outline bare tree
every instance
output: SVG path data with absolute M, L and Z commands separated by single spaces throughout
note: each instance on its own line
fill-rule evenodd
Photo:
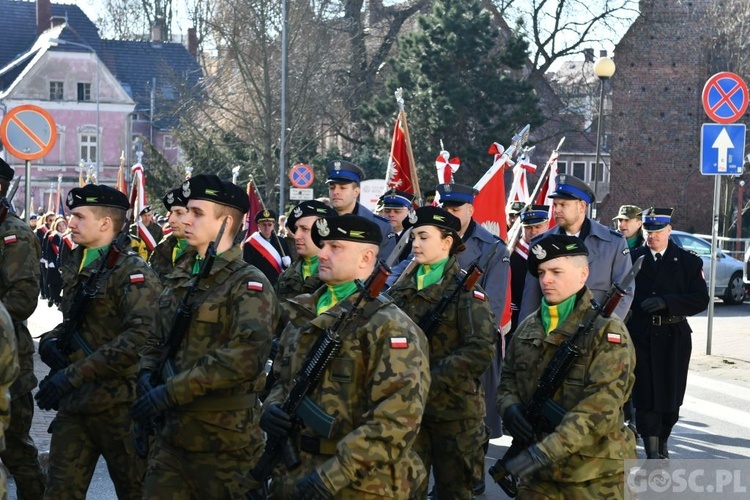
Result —
M 531 59 L 534 70 L 544 74 L 556 60 L 583 52 L 587 48 L 605 43 L 613 45 L 622 35 L 638 13 L 638 0 L 493 0 L 502 16 L 511 23 L 516 22 L 520 30 L 531 43 Z

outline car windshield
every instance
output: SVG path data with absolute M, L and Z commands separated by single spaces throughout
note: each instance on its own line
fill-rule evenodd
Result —
M 711 245 L 707 242 L 701 239 L 694 237 L 681 234 L 677 234 L 673 233 L 672 236 L 676 239 L 678 244 L 684 249 L 696 253 L 699 257 L 711 258 Z

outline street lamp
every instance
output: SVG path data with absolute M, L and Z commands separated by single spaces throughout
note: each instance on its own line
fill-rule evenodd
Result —
M 594 170 L 594 193 L 596 198 L 594 203 L 598 206 L 599 200 L 598 186 L 599 174 L 598 172 L 601 159 L 601 141 L 603 117 L 604 99 L 604 85 L 605 81 L 613 76 L 615 72 L 615 64 L 610 58 L 603 56 L 596 61 L 593 67 L 594 74 L 599 78 L 600 82 L 599 116 L 598 121 L 596 143 L 596 154 Z M 589 206 L 590 217 L 593 217 L 593 206 Z
M 80 47 L 89 50 L 95 59 L 96 65 L 96 146 L 95 169 L 95 174 L 96 182 L 99 183 L 99 167 L 101 155 L 100 130 L 100 60 L 95 50 L 90 45 L 57 38 L 50 38 L 48 43 L 52 46 L 65 45 L 70 45 Z

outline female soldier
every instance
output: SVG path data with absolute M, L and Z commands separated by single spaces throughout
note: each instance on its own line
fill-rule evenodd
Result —
M 472 459 L 486 440 L 487 433 L 483 420 L 485 409 L 484 395 L 478 379 L 494 358 L 496 337 L 495 318 L 484 293 L 478 285 L 468 290 L 462 287 L 463 274 L 454 256 L 465 248 L 458 234 L 460 220 L 441 208 L 426 206 L 411 212 L 404 222 L 404 228 L 413 227 L 413 260 L 388 293 L 400 308 L 425 330 L 429 345 L 432 382 L 420 432 L 414 446 L 429 472 L 433 466 L 437 499 L 472 499 Z M 452 298 L 431 328 L 426 320 L 444 297 Z M 428 484 L 425 480 L 417 497 L 426 498 Z

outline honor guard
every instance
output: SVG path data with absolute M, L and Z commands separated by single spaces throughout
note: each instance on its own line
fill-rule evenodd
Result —
M 166 277 L 181 261 L 195 258 L 195 251 L 187 242 L 185 235 L 185 229 L 182 220 L 187 212 L 187 198 L 182 195 L 182 186 L 169 191 L 161 200 L 169 214 L 168 221 L 171 232 L 158 243 L 149 259 L 149 264 L 164 284 Z
M 274 286 L 280 275 L 291 263 L 289 252 L 286 242 L 277 235 L 275 227 L 277 215 L 273 210 L 263 209 L 255 214 L 255 221 L 259 229 L 248 237 L 243 244 L 243 257 L 245 261 L 259 269 Z
M 643 245 L 644 241 L 641 214 L 642 210 L 638 207 L 634 205 L 622 205 L 618 211 L 618 215 L 612 219 L 616 225 L 616 229 L 621 233 L 626 240 L 629 249 L 632 250 Z
M 379 199 L 378 206 L 382 208 L 382 214 L 390 222 L 392 229 L 396 236 L 397 243 L 404 231 L 404 220 L 414 206 L 414 195 L 409 193 L 393 189 L 383 194 Z M 407 258 L 411 252 L 411 244 L 408 244 L 401 253 L 397 259 L 396 263 L 401 261 Z
M 529 275 L 540 282 L 544 295 L 540 307 L 520 323 L 509 345 L 498 390 L 497 405 L 503 417 L 503 428 L 513 436 L 514 444 L 523 443 L 520 453 L 506 460 L 505 467 L 509 473 L 520 476 L 517 498 L 624 498 L 624 459 L 635 459 L 635 436 L 625 425 L 622 414 L 623 404 L 629 397 L 634 381 L 635 354 L 629 334 L 621 319 L 615 315 L 605 318 L 595 311 L 591 330 L 576 336 L 574 345 L 581 353 L 551 398 L 563 414 L 559 423 L 548 425 L 553 429 L 536 427 L 536 420 L 527 420 L 526 411 L 539 386 L 539 380 L 563 341 L 570 340 L 588 320 L 586 316 L 592 308 L 592 294 L 586 285 L 589 271 L 588 252 L 581 238 L 566 235 L 549 234 L 533 242 L 528 257 Z
M 595 202 L 595 195 L 585 182 L 569 174 L 561 174 L 555 178 L 556 190 L 548 196 L 553 199 L 553 216 L 556 223 L 555 227 L 532 240 L 531 246 L 540 238 L 549 234 L 564 234 L 577 236 L 583 240 L 589 252 L 590 264 L 587 286 L 597 301 L 602 301 L 606 292 L 613 282 L 620 283 L 631 270 L 632 265 L 627 244 L 624 238 L 613 229 L 608 228 L 586 216 L 589 205 Z M 542 294 L 538 281 L 531 276 L 527 276 L 520 308 L 519 317 L 521 321 L 540 306 Z M 615 312 L 621 318 L 625 318 L 633 297 L 631 287 L 619 303 Z
M 41 358 L 51 369 L 50 375 L 41 383 L 36 398 L 40 408 L 58 410 L 50 429 L 52 435 L 49 459 L 49 474 L 45 499 L 84 498 L 99 457 L 105 458 L 118 498 L 141 498 L 144 462 L 135 456 L 130 437 L 131 420 L 127 412 L 135 397 L 138 352 L 155 325 L 157 311 L 155 307 L 161 288 L 158 277 L 136 253 L 128 250 L 127 236 L 122 233 L 129 204 L 126 195 L 106 185 L 88 184 L 81 188 L 74 188 L 68 194 L 67 205 L 72 215 L 70 223 L 73 239 L 79 245 L 61 271 L 63 282 L 62 323 L 42 336 L 39 348 Z M 115 240 L 122 244 L 122 253 L 115 247 Z
M 41 246 L 27 224 L 8 210 L 0 225 L 0 298 L 12 320 L 15 334 L 20 371 L 17 378 L 10 388 L 12 402 L 9 425 L 5 432 L 5 450 L 0 453 L 0 458 L 16 482 L 19 498 L 42 499 L 44 492 L 44 478 L 38 459 L 37 449 L 29 434 L 34 412 L 34 404 L 31 392 L 37 385 L 33 364 L 34 343 L 25 322 L 37 307 L 39 294 Z M 14 170 L 0 158 L 0 198 L 6 198 L 10 182 L 14 176 Z M 49 217 L 49 224 L 38 230 L 37 234 L 45 238 L 55 214 Z
M 188 244 L 196 250 L 196 258 L 181 261 L 168 276 L 158 304 L 160 323 L 151 333 L 140 363 L 139 388 L 140 396 L 130 412 L 140 426 L 153 421 L 156 443 L 149 455 L 143 495 L 143 499 L 184 498 L 241 498 L 259 486 L 247 473 L 263 451 L 263 437 L 259 426 L 260 408 L 254 388 L 262 374 L 279 317 L 279 307 L 269 282 L 259 270 L 243 261 L 241 247 L 233 242 L 242 226 L 249 204 L 247 193 L 234 184 L 212 175 L 201 174 L 192 177 L 182 185 L 182 196 L 188 199 L 186 215 L 182 219 Z
M 320 249 L 312 240 L 312 227 L 319 218 L 335 215 L 335 211 L 323 202 L 315 200 L 303 201 L 293 208 L 286 221 L 286 227 L 293 237 L 298 257 L 284 272 L 280 277 L 275 287 L 277 296 L 280 301 L 305 293 L 312 293 L 323 284 L 318 275 L 319 264 L 318 255 Z
M 330 202 L 338 215 L 353 214 L 361 216 L 376 223 L 380 229 L 383 238 L 380 244 L 380 257 L 384 258 L 390 255 L 390 251 L 395 247 L 397 238 L 388 220 L 375 214 L 367 208 L 358 203 L 360 192 L 360 183 L 365 179 L 364 170 L 350 162 L 342 160 L 334 160 L 327 165 L 327 182 Z
M 641 213 L 647 243 L 633 251 L 633 259 L 644 256 L 643 266 L 636 278 L 635 296 L 627 326 L 632 336 L 637 358 L 635 387 L 633 391 L 633 401 L 636 411 L 636 427 L 643 440 L 647 458 L 669 458 L 667 441 L 679 417 L 679 410 L 684 398 L 692 346 L 690 325 L 686 319 L 707 309 L 710 299 L 703 273 L 703 260 L 670 241 L 672 208 L 649 208 Z
M 387 292 L 398 306 L 423 329 L 429 343 L 431 387 L 420 431 L 414 446 L 428 471 L 433 470 L 437 498 L 472 499 L 475 482 L 475 461 L 488 437 L 483 419 L 486 412 L 484 391 L 478 379 L 491 364 L 496 353 L 497 332 L 496 321 L 485 292 L 478 285 L 465 289 L 457 256 L 465 247 L 458 233 L 461 227 L 459 219 L 439 207 L 422 207 L 411 212 L 404 222 L 405 228 L 412 227 L 412 249 L 417 266 L 411 266 Z M 417 499 L 427 496 L 427 480 L 416 493 Z M 449 302 L 442 311 L 436 310 L 443 301 Z
M 273 498 L 315 499 L 322 498 L 366 498 L 373 497 L 410 498 L 426 478 L 423 464 L 412 448 L 421 422 L 430 384 L 430 371 L 426 340 L 421 330 L 387 296 L 379 295 L 373 300 L 357 301 L 361 291 L 357 282 L 366 280 L 374 269 L 382 236 L 376 223 L 360 216 L 346 215 L 321 218 L 313 226 L 312 239 L 319 248 L 319 275 L 326 285 L 312 294 L 300 295 L 283 303 L 290 319 L 282 334 L 279 352 L 274 368 L 276 380 L 265 403 L 261 426 L 274 440 L 288 436 L 299 453 L 300 466 L 291 471 L 282 465 L 275 468 L 271 486 Z M 298 371 L 321 337 L 330 338 L 329 330 L 358 303 L 360 308 L 335 330 L 341 343 L 338 353 L 329 363 L 321 367 L 324 371 L 296 416 L 300 424 L 293 426 L 291 416 L 282 409 L 282 404 L 294 387 Z

